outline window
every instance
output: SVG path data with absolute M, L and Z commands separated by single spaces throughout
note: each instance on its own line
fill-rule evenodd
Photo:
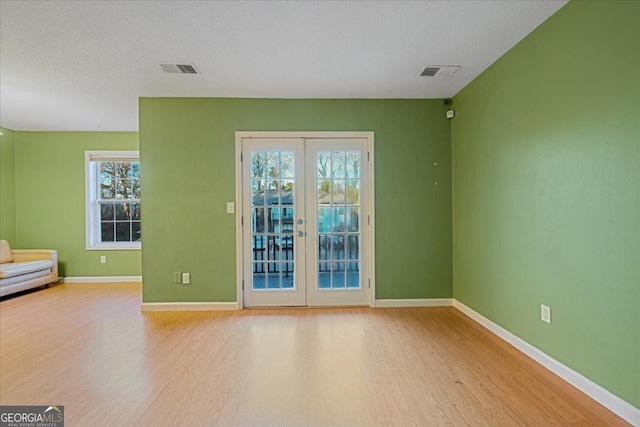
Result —
M 140 179 L 140 172 L 139 153 L 135 151 L 86 151 L 85 155 L 86 167 L 86 249 L 91 250 L 108 250 L 141 249 Z

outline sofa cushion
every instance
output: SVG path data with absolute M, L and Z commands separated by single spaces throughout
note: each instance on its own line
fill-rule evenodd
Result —
M 0 263 L 9 263 L 13 262 L 13 257 L 12 255 L 10 246 L 7 240 L 0 240 Z
M 41 260 L 37 261 L 33 261 L 16 263 L 10 263 L 0 264 L 0 279 L 5 278 L 12 277 L 49 269 L 53 269 L 53 262 L 50 260 Z
M 48 270 L 43 270 L 35 272 L 26 274 L 7 278 L 0 279 L 0 297 L 13 292 L 6 292 L 6 288 L 12 286 L 19 285 L 32 280 L 37 280 L 46 277 L 52 277 L 52 273 Z M 21 289 L 28 289 L 34 286 L 30 286 Z M 52 282 L 56 280 L 52 278 L 52 279 L 47 281 Z

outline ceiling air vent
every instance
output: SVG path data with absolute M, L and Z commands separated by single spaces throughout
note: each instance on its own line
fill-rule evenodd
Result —
M 447 78 L 451 78 L 460 67 L 461 66 L 428 66 L 424 68 L 420 74 L 420 76 L 426 77 Z
M 179 74 L 198 74 L 198 72 L 193 64 L 183 64 L 163 63 L 159 63 L 158 65 L 164 73 Z

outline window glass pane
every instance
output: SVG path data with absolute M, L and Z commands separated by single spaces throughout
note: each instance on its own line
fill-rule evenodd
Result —
M 270 233 L 280 233 L 280 208 L 267 208 L 267 227 L 268 225 L 267 232 Z
M 347 242 L 346 253 L 347 259 L 354 260 L 359 259 L 359 235 L 347 235 Z
M 341 260 L 345 259 L 345 235 L 333 235 L 332 244 L 332 259 L 337 260 Z
M 265 205 L 265 190 L 264 192 L 265 180 L 252 180 L 252 205 Z
M 131 211 L 130 214 L 132 220 L 140 220 L 140 203 L 131 203 L 130 206 Z
M 120 242 L 125 241 L 131 241 L 131 222 L 116 222 L 116 241 Z
M 130 180 L 132 188 L 131 193 L 131 197 L 134 199 L 140 199 L 140 181 L 138 180 Z
M 291 235 L 278 235 L 280 236 L 276 236 L 276 242 L 277 246 L 284 250 L 285 249 L 292 249 L 293 247 L 293 236 Z M 286 259 L 291 259 L 292 257 L 287 255 Z M 285 259 L 285 255 L 283 252 L 283 259 Z
M 261 207 L 262 208 L 252 208 L 252 233 L 263 233 L 264 231 L 265 218 L 264 217 L 265 208 Z
M 332 259 L 331 253 L 332 249 L 331 244 L 331 235 L 318 235 L 318 254 L 319 260 L 328 260 Z
M 345 205 L 345 180 L 333 180 L 332 185 L 331 191 L 332 197 L 331 202 L 335 205 Z
M 281 171 L 280 176 L 283 178 L 294 178 L 294 152 L 290 151 L 282 151 L 281 154 Z
M 266 174 L 267 178 L 276 178 L 280 177 L 280 172 L 279 168 L 280 160 L 279 152 L 266 152 Z
M 281 180 L 280 186 L 281 186 L 282 191 L 292 191 L 294 188 L 294 181 L 290 179 L 284 179 L 286 180 Z
M 130 166 L 128 170 L 127 176 L 128 178 L 138 180 L 140 177 L 140 163 L 138 162 L 129 162 Z
M 130 205 L 127 203 L 116 203 L 115 206 L 115 212 L 116 220 L 126 220 L 130 219 Z
M 98 162 L 99 167 L 100 181 L 107 184 L 113 180 L 114 176 L 114 162 Z
M 330 205 L 331 180 L 318 180 L 317 187 L 317 195 L 318 201 L 317 201 L 319 205 Z
M 138 221 L 134 221 L 130 224 L 132 224 L 132 241 L 141 241 L 141 223 Z
M 279 190 L 280 184 L 279 180 L 267 180 L 266 187 L 267 191 L 265 192 L 266 198 L 266 203 L 269 205 L 275 205 L 280 204 L 279 195 Z
M 293 180 L 282 180 L 280 184 L 281 191 L 280 194 L 281 200 L 281 204 L 286 205 L 293 205 L 293 193 L 294 185 Z
M 129 175 L 131 168 L 131 162 L 115 162 L 115 178 L 118 179 L 126 179 Z
M 279 263 L 266 263 L 267 273 L 267 289 L 277 289 L 281 287 L 280 278 Z
M 281 263 L 282 273 L 282 288 L 289 289 L 294 288 L 294 263 L 292 262 Z
M 360 152 L 347 152 L 346 157 L 346 174 L 347 178 L 359 178 L 359 168 Z
M 345 207 L 335 207 L 331 210 L 333 210 L 332 231 L 335 232 L 345 232 Z
M 359 207 L 348 207 L 347 210 L 346 220 L 347 224 L 347 231 L 352 232 L 359 232 Z
M 332 274 L 332 288 L 337 289 L 344 288 L 346 287 L 345 280 L 345 262 L 335 262 L 333 267 Z
M 360 262 L 347 262 L 347 288 L 360 288 Z
M 110 203 L 100 203 L 100 216 L 101 220 L 105 221 L 106 220 L 111 220 L 111 222 L 114 218 L 114 204 Z
M 116 181 L 116 185 L 115 189 L 116 199 L 126 199 L 130 198 L 129 195 L 131 190 L 128 188 L 129 184 L 127 180 L 125 179 L 117 179 Z
M 293 221 L 294 223 L 294 210 L 291 206 L 286 208 L 284 206 L 281 210 L 281 233 L 288 233 L 292 234 L 294 226 Z
M 332 178 L 345 178 L 345 152 L 332 152 Z
M 101 225 L 101 242 L 113 242 L 114 240 L 114 222 L 102 222 Z
M 255 261 L 260 261 L 265 260 L 266 236 L 252 236 L 252 259 Z M 255 269 L 255 263 L 254 266 Z
M 115 184 L 114 175 L 114 162 L 99 162 L 99 178 L 100 193 L 99 197 L 103 199 L 114 199 L 114 188 Z
M 266 250 L 267 254 L 267 260 L 270 261 L 274 261 L 279 260 L 279 249 L 277 245 L 276 244 L 276 236 L 268 236 L 266 237 L 267 241 L 267 246 Z
M 251 152 L 251 178 L 261 178 L 265 177 L 265 158 L 263 152 Z
M 347 204 L 352 205 L 359 205 L 359 180 L 351 179 L 353 180 L 347 180 Z
M 318 207 L 318 215 L 317 219 L 318 225 L 318 233 L 326 233 L 331 231 L 331 212 L 330 208 L 326 207 Z
M 318 178 L 327 178 L 331 177 L 331 153 L 329 152 L 321 151 L 317 153 L 317 162 Z
M 253 263 L 252 265 L 253 269 L 252 273 L 253 273 L 252 287 L 255 291 L 255 289 L 265 289 L 266 285 L 265 264 L 261 262 L 259 263 Z
M 114 199 L 114 183 L 112 180 L 111 185 L 105 185 L 101 184 L 100 189 L 100 196 L 98 196 L 102 199 Z
M 319 262 L 318 269 L 318 289 L 331 289 L 331 263 L 323 262 Z

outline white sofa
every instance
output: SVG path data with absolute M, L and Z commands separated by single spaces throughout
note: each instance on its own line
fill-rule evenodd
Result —
M 58 270 L 57 251 L 53 250 L 43 250 L 39 249 L 31 250 L 11 250 L 9 243 L 5 240 L 0 240 L 0 297 L 24 290 L 57 282 L 58 280 Z

